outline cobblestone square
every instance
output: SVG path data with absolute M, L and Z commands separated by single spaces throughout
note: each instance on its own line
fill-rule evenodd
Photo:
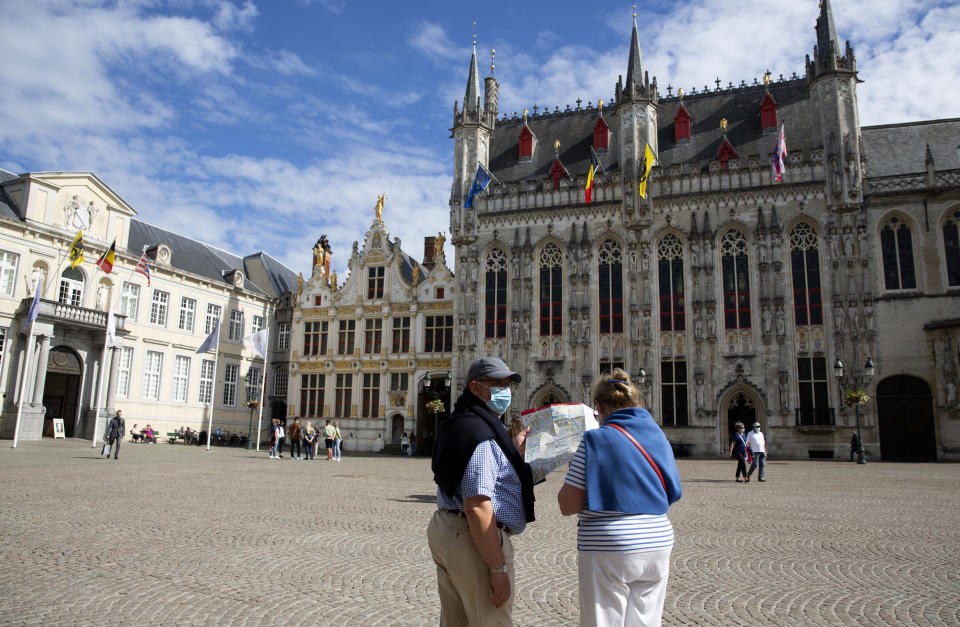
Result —
M 429 460 L 375 455 L 357 457 L 346 451 L 342 462 L 274 460 L 245 449 L 123 444 L 118 461 L 101 459 L 87 440 L 45 441 L 0 448 L 0 624 L 437 624 L 438 614 L 434 570 L 424 532 L 435 503 Z M 770 461 L 767 483 L 734 484 L 734 463 L 726 460 L 680 460 L 685 497 L 670 510 L 677 533 L 664 624 L 960 624 L 960 467 L 946 464 L 852 464 L 837 462 Z M 514 619 L 520 625 L 569 625 L 577 623 L 575 519 L 560 517 L 555 499 L 563 475 L 555 473 L 537 488 L 537 521 L 515 540 L 519 589 Z

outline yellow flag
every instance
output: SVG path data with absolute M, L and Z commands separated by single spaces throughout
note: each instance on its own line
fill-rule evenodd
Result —
M 646 188 L 649 174 L 656 159 L 648 142 L 645 147 L 643 162 L 641 166 L 642 173 L 639 185 L 639 194 L 641 198 L 646 198 Z
M 70 248 L 68 253 L 68 257 L 71 262 L 71 268 L 76 268 L 84 259 L 82 230 L 80 230 L 77 235 Z

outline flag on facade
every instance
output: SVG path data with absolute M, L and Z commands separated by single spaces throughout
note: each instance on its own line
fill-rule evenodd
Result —
M 101 255 L 95 263 L 101 270 L 107 274 L 111 274 L 115 260 L 115 248 L 116 240 L 114 240 L 110 247 Z
M 196 354 L 205 353 L 215 348 L 219 331 L 219 319 L 217 319 L 211 332 L 196 352 Z
M 147 278 L 149 288 L 150 284 L 150 271 L 147 259 L 146 251 L 141 257 L 136 268 L 135 272 L 139 273 L 143 275 Z
M 655 160 L 655 156 L 648 142 L 645 147 L 644 155 L 641 167 L 641 177 L 639 185 L 639 194 L 641 198 L 646 198 L 646 191 L 649 174 L 653 166 Z
M 112 302 L 108 312 L 106 330 L 107 346 L 116 346 L 116 337 L 115 333 L 116 325 L 116 320 L 113 311 Z
M 776 182 L 782 182 L 782 176 L 785 171 L 785 159 L 786 151 L 784 126 L 782 123 L 776 145 L 772 165 L 774 177 Z
M 473 208 L 473 200 L 475 195 L 485 190 L 491 181 L 492 177 L 482 165 L 478 163 L 478 169 L 472 186 L 464 204 L 464 208 Z
M 40 298 L 42 281 L 38 281 L 34 297 L 31 303 L 27 317 L 20 330 L 26 331 L 38 316 L 39 310 L 39 302 Z
M 267 328 L 260 331 L 249 335 L 244 338 L 244 342 L 248 342 L 255 353 L 260 357 L 265 359 L 267 350 Z
M 585 201 L 588 205 L 592 200 L 592 193 L 594 186 L 594 179 L 599 169 L 599 159 L 591 146 L 591 164 L 588 172 L 585 190 Z
M 84 245 L 83 241 L 82 230 L 78 230 L 78 233 L 69 249 L 68 256 L 71 262 L 71 268 L 76 268 L 84 259 Z

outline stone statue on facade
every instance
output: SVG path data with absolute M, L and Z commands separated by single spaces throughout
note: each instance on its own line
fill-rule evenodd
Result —
M 524 325 L 524 344 L 531 344 L 531 322 L 530 318 L 526 318 Z
M 701 311 L 697 311 L 694 316 L 694 333 L 695 339 L 701 339 L 703 336 L 703 315 Z
M 868 332 L 873 332 L 875 329 L 874 313 L 872 304 L 868 302 L 864 306 L 864 311 L 865 327 Z
M 843 234 L 843 240 L 844 256 L 851 259 L 854 255 L 854 246 L 855 236 L 852 230 L 845 230 Z
M 951 378 L 948 378 L 945 384 L 945 407 L 950 408 L 955 408 L 957 405 L 957 386 Z
M 840 257 L 840 250 L 839 237 L 836 231 L 836 227 L 831 227 L 830 232 L 829 239 L 829 243 L 831 258 L 837 261 Z
M 776 328 L 778 337 L 783 337 L 785 334 L 785 314 L 782 308 L 778 307 L 776 313 Z
M 98 286 L 96 298 L 97 308 L 102 311 L 105 311 L 107 307 L 108 289 L 106 285 L 102 284 Z
M 763 335 L 769 335 L 771 331 L 772 325 L 772 315 L 769 307 L 764 307 L 761 314 L 762 324 L 762 329 Z
M 40 283 L 42 279 L 43 275 L 43 271 L 39 267 L 35 267 L 32 271 L 30 275 L 30 297 L 36 293 L 37 287 Z
M 858 310 L 855 304 L 851 304 L 847 310 L 847 314 L 850 322 L 849 327 L 851 332 L 859 332 L 860 328 Z
M 522 338 L 520 334 L 520 324 L 518 319 L 514 319 L 511 324 L 511 332 L 513 343 L 518 344 L 522 343 Z
M 833 309 L 833 313 L 835 332 L 841 333 L 845 331 L 845 313 L 842 304 L 835 303 Z
M 702 377 L 698 376 L 696 380 L 696 409 L 704 409 L 704 383 Z

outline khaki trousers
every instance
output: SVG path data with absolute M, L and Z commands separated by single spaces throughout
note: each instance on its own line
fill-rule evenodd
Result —
M 472 538 L 467 520 L 464 516 L 437 510 L 430 521 L 427 532 L 429 546 L 437 568 L 438 591 L 441 602 L 440 627 L 469 626 L 489 626 L 512 625 L 512 606 L 515 595 L 515 579 L 513 549 L 508 533 L 498 529 L 502 549 L 508 569 L 511 593 L 509 599 L 499 608 L 493 607 L 488 567 L 477 550 Z

